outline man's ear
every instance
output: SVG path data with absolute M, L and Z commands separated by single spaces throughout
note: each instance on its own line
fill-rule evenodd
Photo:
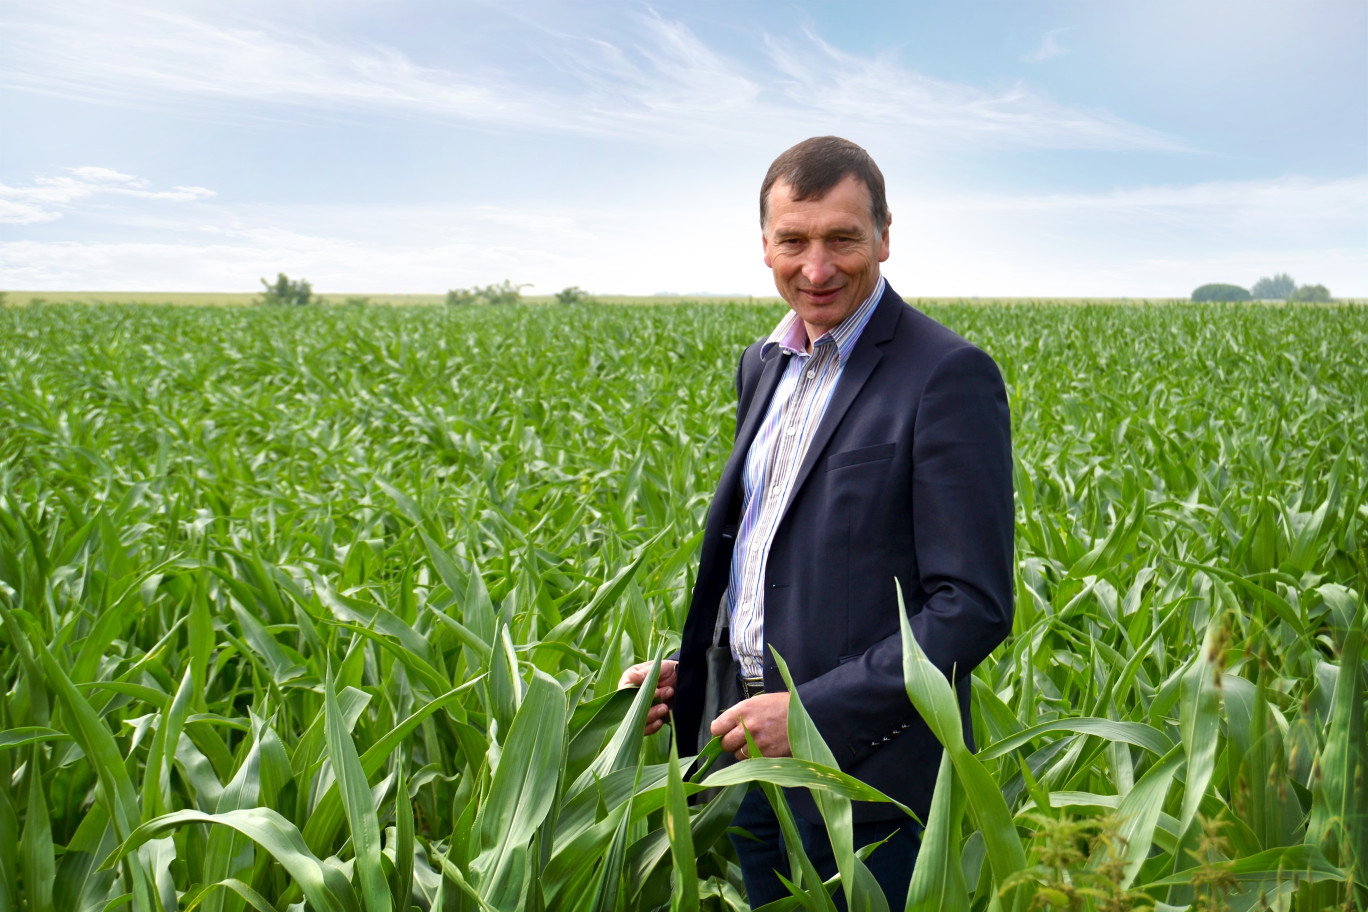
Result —
M 767 268 L 772 268 L 767 234 L 762 230 L 762 240 L 763 260 Z
M 890 254 L 889 237 L 889 230 L 892 219 L 890 214 L 883 228 L 881 235 L 879 251 L 879 262 L 884 262 L 888 259 Z

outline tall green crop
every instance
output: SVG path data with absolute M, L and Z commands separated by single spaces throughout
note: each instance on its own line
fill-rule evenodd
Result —
M 1361 308 L 1037 304 L 927 307 L 999 360 L 1012 401 L 1017 501 L 1016 631 L 974 674 L 975 754 L 966 753 L 947 691 L 907 648 L 909 695 L 949 746 L 910 897 L 880 897 L 849 838 L 847 802 L 881 797 L 840 774 L 800 712 L 791 718 L 796 757 L 688 775 L 692 746 L 639 734 L 644 697 L 614 690 L 623 667 L 673 650 L 687 604 L 703 515 L 733 434 L 735 357 L 778 318 L 776 308 L 725 305 L 293 310 L 138 307 L 25 307 L 0 314 L 0 909 L 384 909 L 745 908 L 726 828 L 745 788 L 759 781 L 786 815 L 779 786 L 816 787 L 848 883 L 820 884 L 801 852 L 793 856 L 794 907 L 826 908 L 826 890 L 889 908 L 1225 908 L 1368 907 L 1364 620 L 1368 570 L 1368 312 Z

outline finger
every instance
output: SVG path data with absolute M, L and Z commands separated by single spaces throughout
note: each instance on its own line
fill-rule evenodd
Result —
M 715 736 L 724 735 L 738 727 L 740 714 L 736 706 L 721 713 L 710 725 L 710 733 Z
M 729 752 L 735 752 L 739 750 L 744 752 L 747 746 L 744 730 L 738 726 L 723 736 L 721 743 L 722 749 Z
M 656 720 L 647 724 L 644 729 L 644 734 L 647 736 L 653 735 L 662 728 L 664 724 L 664 720 Z
M 655 699 L 659 701 L 665 701 L 670 699 L 674 696 L 675 690 L 672 686 L 663 686 L 657 688 L 654 695 Z
M 651 664 L 647 663 L 639 663 L 628 668 L 623 675 L 623 680 L 627 682 L 626 686 L 638 687 L 643 683 L 651 668 Z

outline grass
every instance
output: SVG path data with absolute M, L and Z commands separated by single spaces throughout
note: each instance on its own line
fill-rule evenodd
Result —
M 785 814 L 781 785 L 818 788 L 846 883 L 822 886 L 799 853 L 790 872 L 804 908 L 828 908 L 827 888 L 903 908 L 866 887 L 842 802 L 879 796 L 839 774 L 802 713 L 794 713 L 795 760 L 751 761 L 705 776 L 718 797 L 700 806 L 668 734 L 640 737 L 644 701 L 613 689 L 622 667 L 672 649 L 686 608 L 698 531 L 732 434 L 732 375 L 738 350 L 773 325 L 778 307 L 712 303 L 633 307 L 430 308 L 10 307 L 0 318 L 0 909 L 139 909 L 550 909 L 745 908 L 725 829 L 744 788 L 760 782 Z M 974 675 L 976 755 L 963 752 L 949 690 L 906 643 L 908 695 L 949 744 L 908 908 L 1365 908 L 1364 590 L 1368 587 L 1368 311 L 1358 307 L 1068 305 L 926 305 L 999 359 L 1012 402 L 1017 494 L 1017 616 L 1013 635 Z

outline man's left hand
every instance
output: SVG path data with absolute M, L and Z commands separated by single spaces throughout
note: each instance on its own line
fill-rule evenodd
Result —
M 791 755 L 787 727 L 789 694 L 785 692 L 759 695 L 741 702 L 722 713 L 710 725 L 711 734 L 722 736 L 722 748 L 734 754 L 739 760 L 748 758 L 747 730 L 764 757 L 786 757 Z

